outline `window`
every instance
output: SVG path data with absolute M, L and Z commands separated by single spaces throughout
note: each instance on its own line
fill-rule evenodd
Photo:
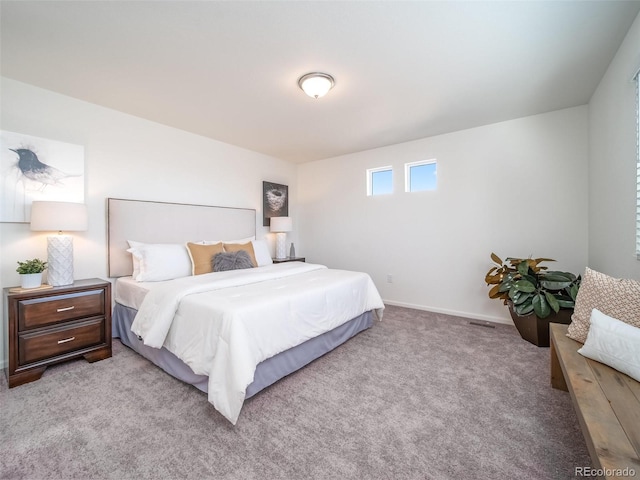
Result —
M 429 190 L 435 190 L 437 185 L 437 164 L 436 160 L 428 160 L 424 161 L 418 161 L 405 164 L 405 192 L 413 192 Z
M 636 90 L 636 118 L 637 126 L 636 124 L 637 144 L 637 159 L 636 157 L 637 165 L 637 183 L 636 228 L 636 255 L 639 261 L 640 259 L 640 70 L 635 74 Z
M 393 174 L 391 165 L 386 167 L 381 167 L 367 170 L 367 196 L 390 194 L 393 193 Z

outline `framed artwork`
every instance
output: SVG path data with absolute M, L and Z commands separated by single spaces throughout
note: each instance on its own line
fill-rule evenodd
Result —
M 288 186 L 264 181 L 263 184 L 263 226 L 270 226 L 270 218 L 275 217 L 288 216 Z
M 31 203 L 35 201 L 60 201 L 84 203 L 84 150 L 83 146 L 6 131 L 1 131 L 0 136 L 0 177 L 2 181 L 0 188 L 0 222 L 28 223 L 30 219 Z

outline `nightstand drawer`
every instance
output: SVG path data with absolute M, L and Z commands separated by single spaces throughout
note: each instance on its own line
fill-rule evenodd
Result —
M 105 342 L 104 333 L 104 317 L 50 329 L 43 332 L 32 332 L 19 335 L 19 365 L 25 365 L 43 359 L 54 357 L 69 352 L 78 350 Z
M 68 294 L 36 298 L 18 301 L 18 327 L 20 331 L 27 329 L 40 327 L 63 321 L 67 321 L 79 318 L 101 315 L 105 314 L 105 306 L 104 289 L 100 289 Z

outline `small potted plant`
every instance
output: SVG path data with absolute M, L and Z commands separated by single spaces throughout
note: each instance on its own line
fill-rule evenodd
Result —
M 508 307 L 515 325 L 523 339 L 540 346 L 549 346 L 549 322 L 570 324 L 581 277 L 568 272 L 548 271 L 546 266 L 540 266 L 544 262 L 551 262 L 556 260 L 545 258 L 527 259 L 507 258 L 504 262 L 492 252 L 491 257 L 495 264 L 485 276 L 486 285 L 493 285 L 489 292 L 489 297 L 502 300 Z
M 37 258 L 33 258 L 35 259 L 23 261 L 25 262 L 18 261 L 18 266 L 16 270 L 21 276 L 21 288 L 33 288 L 40 287 L 42 283 L 42 272 L 47 268 L 47 263 Z

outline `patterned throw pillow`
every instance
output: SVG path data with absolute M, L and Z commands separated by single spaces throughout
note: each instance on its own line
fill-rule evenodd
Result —
M 628 279 L 617 279 L 591 269 L 587 267 L 584 274 L 576 300 L 572 321 L 568 328 L 567 336 L 584 344 L 586 340 L 590 325 L 591 312 L 595 308 L 607 315 L 613 317 L 636 327 L 640 327 L 640 282 Z
M 217 272 L 241 269 L 253 268 L 253 263 L 248 253 L 244 250 L 239 250 L 235 252 L 225 252 L 216 254 L 213 258 L 212 263 L 213 271 Z

